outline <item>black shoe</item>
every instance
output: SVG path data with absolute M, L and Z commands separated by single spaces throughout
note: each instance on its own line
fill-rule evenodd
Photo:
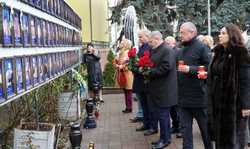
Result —
M 144 136 L 147 136 L 152 135 L 158 133 L 158 130 L 150 129 L 148 130 L 144 133 Z
M 142 127 L 136 128 L 136 131 L 143 131 L 148 130 L 148 128 L 144 126 L 140 126 Z
M 172 135 L 173 134 L 178 133 L 180 132 L 179 128 L 176 128 L 172 127 L 171 130 Z
M 176 138 L 183 138 L 182 133 L 178 132 L 180 133 L 176 133 Z
M 169 141 L 165 142 L 162 140 L 157 143 L 158 144 L 152 145 L 152 147 L 154 149 L 162 149 L 168 146 L 170 143 Z
M 135 117 L 129 120 L 131 121 L 129 122 L 133 123 L 142 122 L 143 120 L 144 119 L 139 117 Z
M 159 140 L 152 142 L 151 145 L 155 145 L 159 143 L 161 140 L 160 138 Z
M 132 111 L 132 109 L 126 109 L 121 112 L 125 113 L 131 113 Z

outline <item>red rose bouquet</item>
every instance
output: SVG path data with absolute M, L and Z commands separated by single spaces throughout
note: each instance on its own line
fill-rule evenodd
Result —
M 135 66 L 138 60 L 138 57 L 136 52 L 136 48 L 133 48 L 129 50 L 128 54 L 129 60 L 128 69 L 132 71 L 136 70 L 135 69 Z
M 139 59 L 137 64 L 139 68 L 139 72 L 141 72 L 144 76 L 145 82 L 148 82 L 149 81 L 149 77 L 148 75 L 150 72 L 152 70 L 150 69 L 154 67 L 154 63 L 152 62 L 150 58 L 150 54 L 149 51 L 145 51 L 143 56 L 139 58 Z

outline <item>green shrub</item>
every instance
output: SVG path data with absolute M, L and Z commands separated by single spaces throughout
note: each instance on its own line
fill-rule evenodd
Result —
M 114 87 L 115 83 L 114 77 L 115 71 L 115 67 L 114 69 L 113 63 L 114 57 L 115 57 L 113 52 L 112 51 L 111 49 L 108 54 L 107 61 L 108 59 L 108 61 L 105 67 L 103 74 L 103 80 L 104 86 L 109 87 Z

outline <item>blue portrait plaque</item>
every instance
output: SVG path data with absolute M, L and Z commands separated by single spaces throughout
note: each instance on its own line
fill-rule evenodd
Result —
M 40 55 L 38 56 L 37 57 L 38 65 L 38 69 L 39 73 L 38 71 L 39 76 L 38 79 L 39 77 L 39 82 L 43 82 L 44 81 L 43 72 L 43 67 L 42 56 Z
M 48 42 L 47 37 L 48 39 L 47 32 L 47 24 L 45 20 L 41 20 L 42 24 L 41 22 L 42 28 L 42 44 L 43 46 L 47 46 L 48 44 Z
M 32 46 L 36 46 L 36 33 L 35 28 L 36 30 L 35 25 L 35 21 L 34 17 L 30 15 L 29 17 L 29 21 L 30 25 L 29 23 L 30 27 L 31 40 L 31 44 Z
M 2 65 L 2 61 L 0 61 L 0 103 L 4 102 L 5 101 L 4 97 L 3 88 L 3 74 Z
M 30 61 L 29 57 L 25 57 L 25 73 L 26 87 L 28 90 L 30 88 L 32 84 L 31 83 L 31 71 L 30 67 L 31 69 L 30 65 Z
M 33 82 L 35 85 L 38 84 L 38 71 L 37 62 L 37 58 L 38 57 L 34 56 L 32 58 L 32 68 L 33 72 L 32 70 L 33 78 Z
M 22 70 L 23 67 L 22 62 L 22 58 L 16 58 L 16 70 L 17 84 L 17 92 L 19 93 L 23 91 L 24 90 L 24 86 L 23 81 L 24 80 L 23 77 L 23 68 Z
M 35 22 L 36 24 L 36 34 L 37 32 L 36 36 L 37 34 L 36 38 L 36 42 L 38 46 L 41 46 L 42 30 L 41 32 L 41 20 L 38 18 L 37 17 Z
M 23 39 L 23 43 L 25 47 L 30 46 L 30 42 L 29 27 L 29 16 L 27 14 L 23 13 L 22 18 L 21 26 L 22 26 Z
M 14 82 L 13 78 L 14 79 L 13 67 L 13 63 L 12 59 L 5 59 L 4 64 L 5 71 L 6 85 L 7 93 L 7 97 L 9 97 L 13 95 L 14 95 L 14 85 L 13 80 Z
M 20 24 L 21 26 L 20 19 L 20 12 L 16 10 L 15 9 L 13 17 L 14 31 L 14 42 L 15 46 L 21 46 L 22 44 L 21 32 L 21 28 Z
M 2 15 L 3 15 L 2 17 L 3 21 L 2 19 L 3 23 L 3 45 L 6 46 L 10 46 L 12 43 L 11 29 L 11 25 L 12 25 L 10 17 L 11 17 L 10 13 L 10 9 L 7 7 L 3 7 L 2 12 L 3 10 Z

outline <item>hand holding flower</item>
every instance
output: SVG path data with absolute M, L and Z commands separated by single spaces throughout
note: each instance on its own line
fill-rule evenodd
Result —
M 179 64 L 178 69 L 179 72 L 188 73 L 190 69 L 188 65 L 180 65 Z

